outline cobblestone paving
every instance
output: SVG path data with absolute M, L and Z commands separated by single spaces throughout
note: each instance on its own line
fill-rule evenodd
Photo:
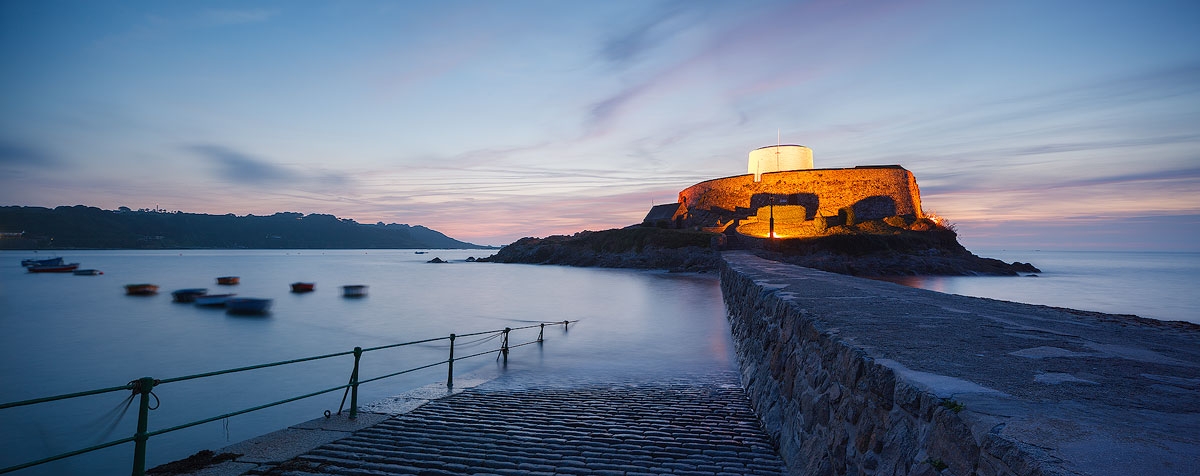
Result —
M 539 382 L 509 375 L 470 390 L 431 402 L 414 411 L 382 422 L 272 468 L 263 468 L 250 474 L 295 476 L 317 474 L 356 475 L 622 475 L 783 475 L 784 465 L 753 414 L 734 373 L 724 372 L 690 377 L 649 380 L 620 379 Z

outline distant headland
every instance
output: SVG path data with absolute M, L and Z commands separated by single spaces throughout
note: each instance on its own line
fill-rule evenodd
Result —
M 78 205 L 52 208 L 12 206 L 0 206 L 0 249 L 25 249 L 42 250 L 65 249 L 427 249 L 484 249 L 491 248 L 454 239 L 429 228 L 404 224 L 363 224 L 331 215 L 282 212 L 267 216 L 213 215 L 156 210 L 104 209 Z
M 976 256 L 959 244 L 952 224 L 922 211 L 919 189 L 914 174 L 898 165 L 864 166 L 850 168 L 814 169 L 811 148 L 797 145 L 775 145 L 750 151 L 747 174 L 704 181 L 679 191 L 678 202 L 653 206 L 640 224 L 624 229 L 518 240 L 485 261 L 670 269 L 678 271 L 713 270 L 718 262 L 717 249 L 749 249 L 766 258 L 839 273 L 864 276 L 931 275 L 1014 275 L 1041 272 L 1030 263 L 1009 263 Z

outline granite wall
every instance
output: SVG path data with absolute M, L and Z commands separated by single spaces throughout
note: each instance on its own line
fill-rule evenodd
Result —
M 722 262 L 721 284 L 746 391 L 764 426 L 778 444 L 791 474 L 811 476 L 838 475 L 946 475 L 1053 474 L 1017 445 L 961 418 L 956 401 L 942 399 L 874 359 L 852 335 L 840 335 L 839 329 L 812 312 L 780 297 L 770 284 L 759 284 L 726 262 Z

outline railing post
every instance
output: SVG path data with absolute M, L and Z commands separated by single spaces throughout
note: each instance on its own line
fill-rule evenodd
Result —
M 356 419 L 357 415 L 357 411 L 359 371 L 359 365 L 362 352 L 362 348 L 356 346 L 354 349 L 354 365 L 351 377 L 351 400 L 350 419 Z
M 136 381 L 132 390 L 140 394 L 139 413 L 137 425 L 137 431 L 135 435 L 135 450 L 133 467 L 132 472 L 132 476 L 142 476 L 145 474 L 147 434 L 149 405 L 150 394 L 155 384 L 155 379 L 151 377 L 144 377 Z
M 569 321 L 568 320 L 564 320 L 563 323 L 564 328 L 564 332 L 568 331 L 568 325 Z
M 452 333 L 449 335 L 450 345 L 448 363 L 448 371 L 447 382 L 446 384 L 448 389 L 453 389 L 453 376 L 454 354 L 454 344 L 456 335 Z
M 540 323 L 539 334 L 537 341 L 539 344 L 543 343 L 543 339 L 545 323 Z
M 501 352 L 503 356 L 503 361 L 506 365 L 509 351 L 509 335 L 511 328 L 506 327 L 503 332 L 503 338 L 502 343 Z

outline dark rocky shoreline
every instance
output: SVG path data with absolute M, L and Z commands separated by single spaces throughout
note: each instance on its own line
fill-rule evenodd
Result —
M 646 269 L 659 269 L 674 272 L 710 272 L 717 270 L 720 260 L 720 253 L 711 247 L 689 246 L 678 248 L 668 248 L 660 246 L 646 246 L 638 250 L 596 250 L 587 246 L 579 246 L 568 237 L 554 236 L 543 239 L 524 238 L 502 248 L 494 255 L 476 260 L 480 262 L 546 264 L 588 267 Z
M 785 255 L 781 253 L 759 250 L 754 253 L 763 258 L 846 275 L 869 277 L 912 276 L 1015 276 L 1042 272 L 1031 264 L 1018 262 L 1007 263 L 997 259 L 980 257 L 973 254 L 963 255 L 944 255 L 934 251 L 926 254 L 876 253 L 859 256 L 844 255 L 825 252 L 805 255 Z
M 802 240 L 785 240 L 771 244 L 753 244 L 749 246 L 759 257 L 842 274 L 867 277 L 929 275 L 968 276 L 974 275 L 1011 276 L 1041 272 L 1030 263 L 1008 263 L 995 259 L 976 256 L 960 245 L 952 231 L 939 230 L 887 236 L 863 235 L 844 235 Z M 638 227 L 594 232 L 583 232 L 570 236 L 558 235 L 545 238 L 524 238 L 500 249 L 495 255 L 477 260 L 483 262 L 566 265 L 581 267 L 659 269 L 674 272 L 709 272 L 717 270 L 720 262 L 720 235 L 696 232 Z

